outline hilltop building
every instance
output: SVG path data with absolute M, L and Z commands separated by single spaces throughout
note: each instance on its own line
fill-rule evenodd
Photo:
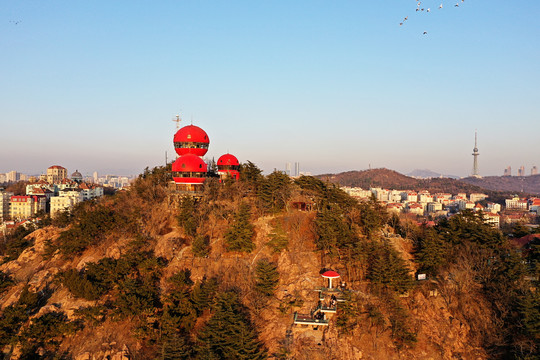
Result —
M 217 164 L 218 174 L 215 174 L 213 169 L 209 169 L 207 165 L 202 158 L 208 151 L 210 140 L 208 135 L 204 130 L 197 126 L 193 125 L 189 125 L 179 129 L 175 134 L 173 140 L 175 151 L 179 156 L 172 165 L 172 175 L 176 190 L 193 193 L 202 191 L 204 183 L 208 177 L 214 177 L 219 175 L 221 179 L 228 178 L 239 179 L 239 168 L 240 164 L 235 156 L 230 154 L 226 154 L 220 157 Z
M 49 167 L 47 170 L 47 182 L 51 184 L 60 183 L 63 179 L 67 178 L 67 169 L 61 166 L 56 165 Z
M 238 180 L 240 175 L 239 170 L 240 164 L 237 158 L 233 155 L 229 154 L 226 154 L 221 156 L 218 160 L 217 165 L 218 169 L 218 173 L 220 176 L 220 181 L 227 178 L 231 178 L 237 180 Z

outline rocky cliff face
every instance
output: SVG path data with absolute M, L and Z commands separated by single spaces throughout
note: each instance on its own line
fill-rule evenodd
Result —
M 227 225 L 226 221 L 215 218 L 207 219 L 215 224 L 210 253 L 206 258 L 195 258 L 182 230 L 175 225 L 174 212 L 165 204 L 148 215 L 147 221 L 155 239 L 153 249 L 156 255 L 168 260 L 163 272 L 162 287 L 166 287 L 166 278 L 182 269 L 189 268 L 194 281 L 218 275 L 222 283 L 232 285 L 240 289 L 262 340 L 271 354 L 280 354 L 295 359 L 453 359 L 457 358 L 476 359 L 488 359 L 477 335 L 470 333 L 478 326 L 470 324 L 483 318 L 481 313 L 488 307 L 478 302 L 469 313 L 458 308 L 459 299 L 451 301 L 431 290 L 429 283 L 419 284 L 405 297 L 400 298 L 401 305 L 410 313 L 410 318 L 417 340 L 414 346 L 398 349 L 393 341 L 388 319 L 376 326 L 368 315 L 367 306 L 374 301 L 365 284 L 360 283 L 352 284 L 353 293 L 358 302 L 359 310 L 356 314 L 358 326 L 345 332 L 336 325 L 341 313 L 329 314 L 329 326 L 316 329 L 310 326 L 293 325 L 293 312 L 308 313 L 318 305 L 318 294 L 314 289 L 327 284 L 319 274 L 322 268 L 331 268 L 343 273 L 345 281 L 347 271 L 336 258 L 322 258 L 315 250 L 312 226 L 314 213 L 294 211 L 287 213 L 289 245 L 287 250 L 275 254 L 268 245 L 272 217 L 261 217 L 256 220 L 256 249 L 250 254 L 229 253 L 225 249 L 222 235 Z M 86 264 L 106 257 L 119 258 L 130 240 L 126 238 L 109 238 L 97 247 L 91 247 L 80 255 L 66 258 L 58 252 L 47 255 L 47 246 L 55 241 L 63 230 L 47 226 L 29 235 L 34 241 L 34 245 L 24 250 L 18 259 L 0 265 L 0 270 L 11 275 L 17 282 L 0 300 L 2 310 L 15 303 L 26 284 L 32 290 L 46 295 L 46 301 L 32 318 L 51 312 L 63 312 L 70 319 L 76 319 L 75 310 L 101 303 L 105 300 L 90 301 L 75 297 L 54 278 L 60 272 L 70 268 L 81 269 Z M 110 319 L 97 325 L 86 324 L 83 329 L 62 339 L 61 348 L 78 360 L 89 359 L 128 359 L 146 346 L 137 335 L 129 319 L 120 321 Z M 265 257 L 277 264 L 280 277 L 275 295 L 268 303 L 261 306 L 253 295 L 253 267 L 257 260 Z M 393 237 L 393 244 L 407 260 L 410 256 L 410 241 Z M 4 349 L 11 352 L 11 358 L 17 358 L 17 350 Z

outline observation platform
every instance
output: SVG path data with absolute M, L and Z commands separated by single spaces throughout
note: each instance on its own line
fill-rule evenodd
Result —
M 301 325 L 322 326 L 328 326 L 329 324 L 329 320 L 323 319 L 318 319 L 313 316 L 314 315 L 306 314 L 300 314 L 296 311 L 294 314 L 294 324 L 297 325 Z

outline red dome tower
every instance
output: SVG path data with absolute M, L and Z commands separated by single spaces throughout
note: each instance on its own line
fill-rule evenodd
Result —
M 174 141 L 173 139 L 175 150 L 178 155 L 193 154 L 199 156 L 203 156 L 207 153 L 209 145 L 209 138 L 206 132 L 202 129 L 196 126 L 192 125 L 188 125 L 178 130 L 174 136 Z
M 218 172 L 221 179 L 229 177 L 238 180 L 239 178 L 239 170 L 240 164 L 238 160 L 234 155 L 230 154 L 225 154 L 220 157 L 217 162 Z
M 207 173 L 207 164 L 199 157 L 193 154 L 186 154 L 179 157 L 172 165 L 172 177 L 179 190 L 190 191 L 199 191 L 206 179 Z

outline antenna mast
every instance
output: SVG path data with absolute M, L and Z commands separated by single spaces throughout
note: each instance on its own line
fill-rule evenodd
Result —
M 177 114 L 175 119 L 172 119 L 173 122 L 176 122 L 176 125 L 177 131 L 180 127 L 180 123 L 182 120 L 179 114 Z

